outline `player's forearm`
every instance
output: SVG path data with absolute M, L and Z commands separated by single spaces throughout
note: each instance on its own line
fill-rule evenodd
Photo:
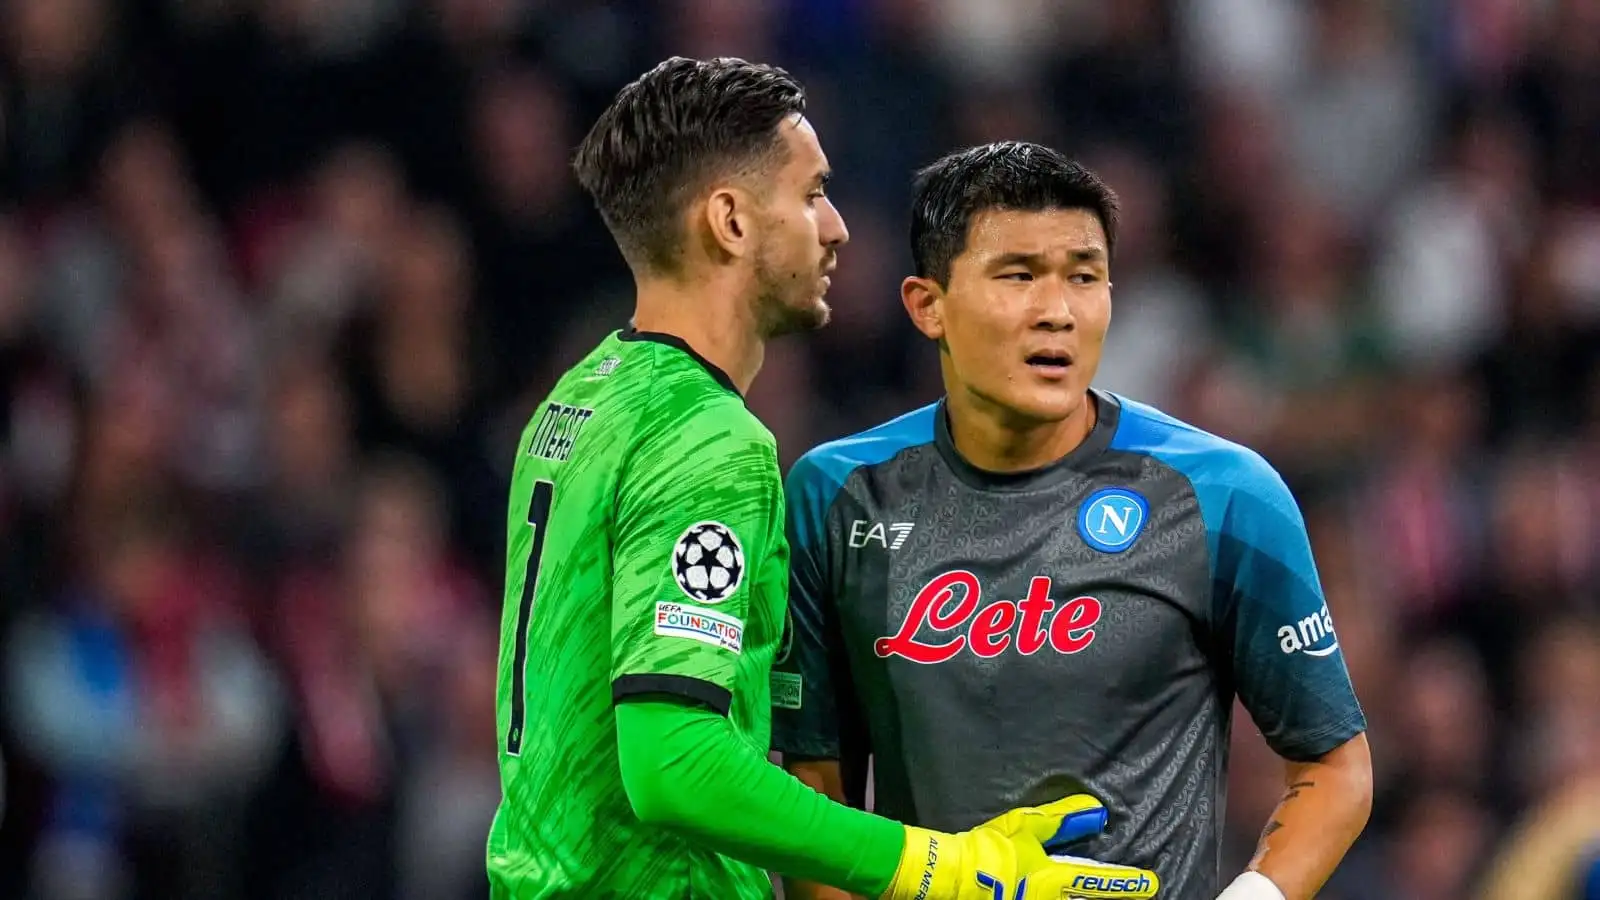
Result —
M 1367 823 L 1372 803 L 1372 781 L 1370 753 L 1366 737 L 1363 733 L 1315 762 L 1288 764 L 1285 795 L 1264 830 L 1250 868 L 1271 880 L 1288 900 L 1310 900 L 1326 882 Z
M 644 821 L 664 827 L 723 854 L 769 870 L 869 896 L 881 895 L 896 871 L 906 838 L 901 825 L 836 803 L 814 791 L 742 744 L 725 719 L 709 711 L 670 701 L 635 700 L 617 706 L 619 756 L 624 784 L 637 815 Z
M 797 760 L 791 761 L 786 759 L 786 769 L 803 784 L 839 803 L 845 803 L 845 795 L 840 765 L 837 760 Z M 846 891 L 813 882 L 790 878 L 784 878 L 784 892 L 787 900 L 855 900 L 856 896 Z

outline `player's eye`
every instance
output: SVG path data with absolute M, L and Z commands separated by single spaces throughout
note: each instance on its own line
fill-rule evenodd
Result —
M 1031 272 L 1023 270 L 1024 271 L 1002 272 L 998 277 L 1003 280 L 1011 280 L 1025 282 L 1030 282 L 1034 280 L 1033 274 Z
M 1079 284 L 1091 284 L 1100 280 L 1096 274 L 1087 272 L 1080 272 L 1071 276 L 1072 283 Z

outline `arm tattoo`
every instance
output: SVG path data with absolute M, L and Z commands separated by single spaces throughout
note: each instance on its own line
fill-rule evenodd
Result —
M 1310 780 L 1306 780 L 1292 783 L 1288 788 L 1284 797 L 1285 801 L 1298 797 L 1302 789 L 1310 788 L 1315 786 L 1315 782 Z
M 1301 790 L 1315 787 L 1315 782 L 1310 780 L 1303 780 L 1295 782 L 1288 786 L 1284 798 L 1284 802 L 1291 800 L 1299 796 Z M 1263 842 L 1273 834 L 1285 826 L 1274 817 L 1264 828 L 1260 838 Z

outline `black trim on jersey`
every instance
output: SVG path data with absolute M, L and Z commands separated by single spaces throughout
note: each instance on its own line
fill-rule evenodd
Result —
M 722 716 L 727 716 L 731 707 L 731 692 L 725 688 L 707 681 L 687 676 L 667 674 L 637 674 L 618 677 L 612 683 L 613 703 L 642 694 L 669 694 L 690 699 L 706 705 Z
M 1121 407 L 1115 396 L 1091 388 L 1088 401 L 1096 403 L 1097 418 L 1095 425 L 1083 442 L 1058 460 L 1034 469 L 1017 472 L 994 472 L 978 468 L 962 457 L 955 447 L 949 428 L 947 401 L 941 400 L 935 416 L 934 442 L 939 453 L 959 479 L 980 490 L 1026 490 L 1039 488 L 1076 475 L 1076 466 L 1109 448 L 1120 421 Z
M 664 333 L 641 331 L 631 328 L 617 332 L 617 339 L 624 341 L 650 341 L 673 347 L 688 355 L 708 371 L 716 381 L 728 390 L 736 394 L 741 394 L 731 377 L 723 370 L 708 360 L 691 347 L 685 340 L 678 336 Z

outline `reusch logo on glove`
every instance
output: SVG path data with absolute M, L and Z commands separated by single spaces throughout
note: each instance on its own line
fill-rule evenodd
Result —
M 1135 894 L 1149 891 L 1152 885 L 1148 877 L 1143 875 L 1111 877 L 1088 875 L 1079 875 L 1073 879 L 1072 888 L 1076 890 L 1093 891 L 1099 892 L 1103 895 L 1120 893 Z
M 1043 576 L 1033 577 L 1026 597 L 1021 602 L 1001 599 L 980 608 L 983 589 L 976 575 L 963 569 L 939 575 L 918 592 L 896 634 L 876 640 L 875 653 L 880 657 L 898 656 L 924 665 L 946 662 L 967 649 L 983 658 L 996 657 L 1014 643 L 1021 655 L 1032 655 L 1048 645 L 1058 653 L 1069 654 L 1081 652 L 1093 642 L 1102 612 L 1102 601 L 1090 596 L 1079 596 L 1059 604 L 1050 597 L 1051 578 Z M 946 641 L 929 641 L 918 637 L 925 627 L 935 632 L 958 632 Z
M 1139 896 L 1148 893 L 1152 887 L 1151 879 L 1142 875 L 1127 877 L 1107 877 L 1088 875 L 1080 875 L 1073 879 L 1071 890 L 1095 892 L 1099 896 L 1115 896 L 1121 894 Z M 978 884 L 990 891 L 991 900 L 1031 900 L 1027 892 L 1028 878 L 1024 877 L 1019 881 L 1015 894 L 1008 896 L 1004 883 L 981 871 L 976 875 Z

